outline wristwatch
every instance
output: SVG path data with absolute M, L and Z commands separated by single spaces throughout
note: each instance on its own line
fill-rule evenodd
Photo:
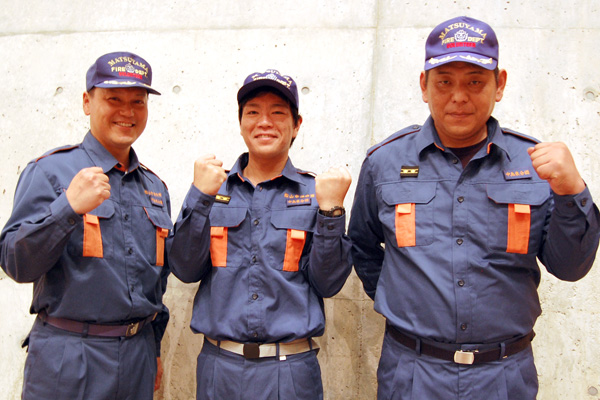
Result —
M 324 210 L 320 209 L 317 211 L 322 215 L 326 217 L 337 217 L 342 216 L 345 212 L 345 208 L 342 206 L 335 206 L 328 210 Z

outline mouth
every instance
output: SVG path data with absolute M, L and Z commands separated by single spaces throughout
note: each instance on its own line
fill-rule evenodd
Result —
M 131 128 L 135 126 L 136 125 L 132 123 L 116 122 L 114 124 L 121 127 L 127 128 Z
M 256 139 L 275 139 L 276 137 L 276 135 L 268 134 L 260 134 L 255 136 Z

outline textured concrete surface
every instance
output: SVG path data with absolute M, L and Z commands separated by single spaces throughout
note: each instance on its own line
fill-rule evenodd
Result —
M 504 126 L 547 140 L 564 140 L 574 153 L 578 165 L 596 200 L 600 200 L 599 72 L 600 6 L 596 0 L 538 0 L 425 2 L 409 0 L 317 0 L 269 2 L 255 0 L 123 2 L 114 0 L 81 2 L 71 0 L 0 2 L 0 136 L 0 227 L 7 221 L 18 176 L 29 160 L 56 146 L 79 142 L 89 126 L 80 106 L 86 70 L 96 57 L 110 51 L 131 50 L 147 58 L 154 70 L 154 85 L 164 95 L 151 98 L 148 128 L 135 146 L 142 160 L 170 185 L 174 220 L 191 181 L 193 160 L 205 152 L 215 152 L 229 167 L 244 148 L 239 132 L 235 95 L 247 73 L 275 68 L 296 78 L 300 91 L 300 110 L 305 119 L 291 154 L 295 164 L 319 173 L 332 165 L 347 165 L 356 180 L 366 148 L 402 127 L 424 121 L 429 114 L 418 89 L 418 77 L 423 65 L 425 38 L 434 25 L 461 13 L 486 20 L 495 28 L 500 40 L 500 66 L 508 70 L 508 87 L 494 114 Z M 534 346 L 540 381 L 539 399 L 600 399 L 599 283 L 597 266 L 585 279 L 576 283 L 560 282 L 545 272 L 540 289 L 544 312 L 537 325 Z M 353 274 L 340 294 L 326 302 L 327 330 L 320 340 L 325 399 L 375 399 L 376 373 L 384 320 L 375 313 Z M 188 327 L 196 285 L 186 285 L 172 278 L 166 298 L 173 315 L 163 344 L 164 384 L 156 399 L 192 399 L 195 388 L 195 361 L 203 340 Z M 0 273 L 0 338 L 1 398 L 19 399 L 25 353 L 19 346 L 33 322 L 28 314 L 32 285 L 18 285 Z M 345 206 L 350 207 L 354 189 L 353 184 Z

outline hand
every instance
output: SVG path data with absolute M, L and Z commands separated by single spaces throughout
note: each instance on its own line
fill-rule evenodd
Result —
M 548 181 L 552 190 L 559 195 L 573 195 L 582 192 L 585 188 L 585 184 L 577 169 L 573 158 L 567 146 L 561 142 L 546 142 L 538 144 L 534 147 L 527 149 L 530 156 L 535 170 L 540 178 Z
M 157 357 L 157 371 L 155 380 L 154 391 L 155 391 L 159 390 L 161 385 L 163 373 L 163 369 L 160 357 Z
M 66 196 L 68 201 L 72 208 L 76 213 L 81 215 L 85 214 L 99 206 L 102 202 L 110 197 L 110 186 L 108 176 L 104 174 L 100 167 L 91 167 L 80 170 L 71 181 L 66 191 Z
M 222 184 L 227 178 L 225 171 L 222 167 L 223 163 L 212 154 L 205 155 L 197 159 L 194 164 L 194 179 L 193 184 L 203 193 L 213 196 L 217 194 Z
M 315 181 L 315 188 L 316 196 L 320 209 L 325 211 L 337 206 L 343 206 L 344 199 L 352 180 L 350 173 L 347 168 L 343 167 L 336 168 L 332 167 L 327 171 L 316 176 Z

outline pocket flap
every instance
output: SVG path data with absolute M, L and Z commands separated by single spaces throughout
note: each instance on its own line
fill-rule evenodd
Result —
M 489 198 L 498 204 L 525 204 L 535 206 L 541 206 L 550 196 L 550 190 L 548 184 L 545 182 L 537 182 L 535 183 L 515 183 L 493 184 L 488 184 L 486 188 L 488 198 Z
M 246 208 L 234 207 L 223 207 L 213 206 L 210 212 L 210 217 L 209 217 L 211 226 L 226 227 L 230 228 L 239 226 L 244 220 L 246 216 L 247 210 Z
M 294 208 L 283 210 L 273 210 L 271 214 L 271 222 L 276 228 L 283 229 L 290 229 L 313 232 L 316 222 L 316 209 L 314 208 L 300 209 Z
M 88 213 L 89 214 L 97 216 L 99 218 L 106 218 L 106 219 L 110 218 L 114 215 L 115 211 L 113 202 L 108 200 L 103 201 L 98 207 Z
M 402 183 L 397 183 L 381 185 L 382 200 L 388 205 L 392 206 L 392 205 L 409 203 L 422 204 L 429 203 L 435 196 L 437 184 L 436 182 L 406 182 Z
M 173 227 L 173 223 L 168 214 L 159 209 L 149 208 L 143 207 L 149 219 L 155 227 L 158 227 L 171 230 Z

